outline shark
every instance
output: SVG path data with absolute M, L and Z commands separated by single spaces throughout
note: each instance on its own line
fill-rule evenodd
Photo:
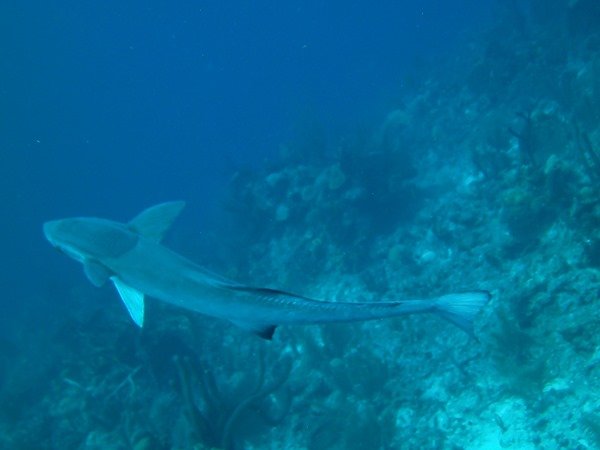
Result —
M 208 316 L 228 321 L 265 339 L 271 340 L 278 325 L 302 325 L 365 321 L 421 313 L 437 314 L 473 336 L 473 321 L 491 297 L 490 291 L 480 290 L 449 294 L 432 298 L 374 302 L 318 300 L 269 287 L 256 287 L 236 282 L 206 269 L 161 244 L 164 235 L 185 206 L 184 201 L 173 201 L 156 205 L 145 210 L 126 223 L 93 217 L 79 217 L 48 221 L 43 224 L 43 232 L 51 245 L 82 264 L 86 276 L 93 285 L 99 287 L 110 281 L 115 287 L 134 323 L 140 327 L 144 324 L 145 299 L 149 297 Z

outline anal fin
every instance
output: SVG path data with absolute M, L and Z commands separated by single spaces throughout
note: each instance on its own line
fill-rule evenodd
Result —
M 249 322 L 239 321 L 230 321 L 235 325 L 242 329 L 246 330 L 264 339 L 268 340 L 272 340 L 273 335 L 276 329 L 277 325 L 268 324 L 268 325 Z
M 144 294 L 126 284 L 117 277 L 113 276 L 111 280 L 115 286 L 132 319 L 136 325 L 143 328 L 144 316 Z

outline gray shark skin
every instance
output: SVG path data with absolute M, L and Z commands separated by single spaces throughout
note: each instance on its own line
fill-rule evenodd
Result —
M 417 313 L 436 313 L 472 335 L 474 318 L 491 297 L 488 291 L 477 291 L 446 295 L 430 299 L 383 302 L 338 302 L 320 301 L 274 289 L 245 286 L 210 272 L 160 244 L 160 240 L 184 207 L 185 202 L 167 202 L 147 209 L 126 224 L 99 218 L 70 218 L 46 222 L 43 227 L 45 236 L 52 245 L 83 265 L 86 276 L 96 286 L 101 286 L 109 280 L 114 284 L 135 323 L 141 327 L 144 319 L 144 297 L 148 296 L 205 315 L 226 320 L 263 338 L 271 339 L 277 325 L 319 324 L 373 320 Z

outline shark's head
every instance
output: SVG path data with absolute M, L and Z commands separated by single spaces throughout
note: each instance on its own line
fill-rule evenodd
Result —
M 144 294 L 122 281 L 127 268 L 133 262 L 145 261 L 143 251 L 134 252 L 138 243 L 147 243 L 140 248 L 148 250 L 148 246 L 157 245 L 166 231 L 186 204 L 181 201 L 158 204 L 143 211 L 126 224 L 98 218 L 72 218 L 50 221 L 43 224 L 43 230 L 46 238 L 57 249 L 83 264 L 84 272 L 91 283 L 99 287 L 109 280 L 113 282 L 126 305 L 130 314 L 137 325 L 143 326 L 144 304 Z M 137 276 L 132 276 L 134 282 Z
M 97 218 L 70 218 L 46 222 L 43 226 L 44 233 L 48 241 L 55 247 L 74 259 L 83 263 L 88 260 L 99 260 L 117 257 L 132 249 L 136 245 L 138 237 L 136 233 L 132 232 L 126 225 L 111 221 Z

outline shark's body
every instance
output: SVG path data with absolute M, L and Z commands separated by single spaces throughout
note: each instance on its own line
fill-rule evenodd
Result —
M 206 315 L 227 320 L 270 340 L 277 325 L 288 324 L 314 324 L 371 320 L 413 313 L 436 312 L 471 334 L 472 322 L 476 314 L 491 297 L 485 290 L 448 295 L 431 299 L 368 303 L 319 301 L 274 289 L 249 287 L 211 273 L 160 244 L 160 239 L 184 206 L 184 202 L 170 202 L 148 208 L 127 224 L 96 218 L 75 218 L 52 221 L 44 224 L 44 233 L 51 244 L 83 264 L 86 275 L 95 286 L 102 286 L 108 279 L 113 282 L 136 324 L 143 325 L 145 295 Z

